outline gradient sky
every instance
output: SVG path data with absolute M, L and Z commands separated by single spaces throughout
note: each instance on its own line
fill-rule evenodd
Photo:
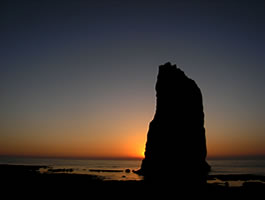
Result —
M 244 156 L 256 156 L 265 155 L 265 16 L 265 4 L 264 0 L 218 1 L 189 1 L 185 0 L 179 1 L 114 1 L 110 0 L 34 1 L 5 0 L 0 3 L 0 155 L 60 156 L 81 157 L 138 157 L 143 155 L 149 123 L 152 119 L 155 111 L 155 92 L 154 88 L 159 65 L 169 61 L 179 66 L 186 74 L 197 82 L 203 94 L 208 153 L 209 157 Z

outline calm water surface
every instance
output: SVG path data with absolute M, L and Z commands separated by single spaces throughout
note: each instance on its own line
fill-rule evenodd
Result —
M 31 165 L 43 165 L 48 166 L 54 169 L 73 169 L 72 173 L 91 174 L 103 176 L 105 180 L 142 180 L 143 177 L 139 176 L 136 174 L 132 173 L 132 170 L 136 170 L 140 168 L 141 160 L 89 160 L 67 159 L 58 159 L 30 158 L 8 157 L 0 157 L 0 164 L 8 164 Z M 212 166 L 212 170 L 211 174 L 252 174 L 261 175 L 265 176 L 265 160 L 208 160 L 209 164 Z M 126 168 L 130 170 L 130 174 L 125 172 Z M 103 170 L 111 170 L 111 172 L 106 172 Z M 95 172 L 94 170 L 100 170 Z M 101 169 L 104 172 L 100 172 Z

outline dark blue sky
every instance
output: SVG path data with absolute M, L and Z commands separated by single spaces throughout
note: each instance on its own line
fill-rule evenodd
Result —
M 97 132 L 98 128 L 91 128 L 92 124 L 102 123 L 111 124 L 113 119 L 122 124 L 127 117 L 141 127 L 148 127 L 148 123 L 152 118 L 155 106 L 155 93 L 154 88 L 158 65 L 170 61 L 176 64 L 197 82 L 203 92 L 209 141 L 209 148 L 213 155 L 222 154 L 221 146 L 215 145 L 220 141 L 232 152 L 234 142 L 242 140 L 239 152 L 234 152 L 241 155 L 245 148 L 250 152 L 264 154 L 265 130 L 264 122 L 265 114 L 264 104 L 265 100 L 265 2 L 260 0 L 224 1 L 129 1 L 66 1 L 15 1 L 9 0 L 0 2 L 0 90 L 1 94 L 0 105 L 1 133 L 4 142 L 14 146 L 10 138 L 42 138 L 46 138 L 35 130 L 43 127 L 58 127 L 70 121 L 74 124 L 82 122 L 87 132 Z M 107 129 L 116 128 L 106 126 L 101 134 L 105 137 L 115 137 L 115 133 L 108 133 Z M 146 130 L 139 127 L 140 137 L 145 138 Z M 55 133 L 47 136 L 46 140 L 59 136 Z M 142 115 L 137 122 L 132 118 Z M 48 132 L 54 132 L 54 128 L 48 128 Z M 95 137 L 92 133 L 87 138 Z M 3 153 L 8 150 L 0 149 Z

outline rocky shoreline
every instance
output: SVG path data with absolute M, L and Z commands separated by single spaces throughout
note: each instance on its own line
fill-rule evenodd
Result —
M 144 180 L 140 181 L 104 181 L 103 177 L 92 175 L 68 173 L 71 171 L 63 170 L 59 170 L 52 172 L 42 173 L 40 169 L 47 169 L 49 166 L 36 166 L 14 165 L 0 165 L 0 172 L 1 182 L 4 183 L 3 191 L 14 190 L 21 190 L 25 191 L 25 188 L 37 191 L 56 192 L 64 190 L 68 190 L 72 192 L 84 192 L 88 191 L 91 193 L 96 193 L 100 191 L 109 191 L 114 195 L 116 190 L 117 193 L 128 193 L 137 192 L 134 194 L 141 194 L 148 195 L 148 193 L 170 193 L 174 194 L 185 191 L 190 191 L 194 190 L 202 192 L 206 195 L 210 195 L 214 194 L 223 195 L 235 194 L 244 196 L 246 194 L 255 195 L 263 193 L 265 190 L 265 176 L 261 176 L 248 174 L 228 175 L 209 175 L 208 179 L 210 183 L 198 188 L 191 180 L 189 185 L 182 186 L 181 182 L 174 180 L 170 182 L 145 182 Z M 232 187 L 227 184 L 222 184 L 231 181 L 244 181 L 241 187 Z M 217 179 L 223 181 L 223 183 L 213 182 Z

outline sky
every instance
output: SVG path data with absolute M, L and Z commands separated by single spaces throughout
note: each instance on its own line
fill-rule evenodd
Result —
M 5 0 L 0 3 L 0 155 L 67 157 L 107 158 L 134 158 L 143 156 L 149 123 L 153 118 L 155 110 L 155 84 L 159 66 L 169 61 L 183 70 L 187 76 L 195 80 L 203 94 L 208 155 L 209 158 L 227 157 L 254 157 L 265 156 L 265 86 L 265 2 L 261 0 L 221 1 L 202 0 L 198 1 L 185 0 L 141 1 L 97 0 L 33 1 Z

